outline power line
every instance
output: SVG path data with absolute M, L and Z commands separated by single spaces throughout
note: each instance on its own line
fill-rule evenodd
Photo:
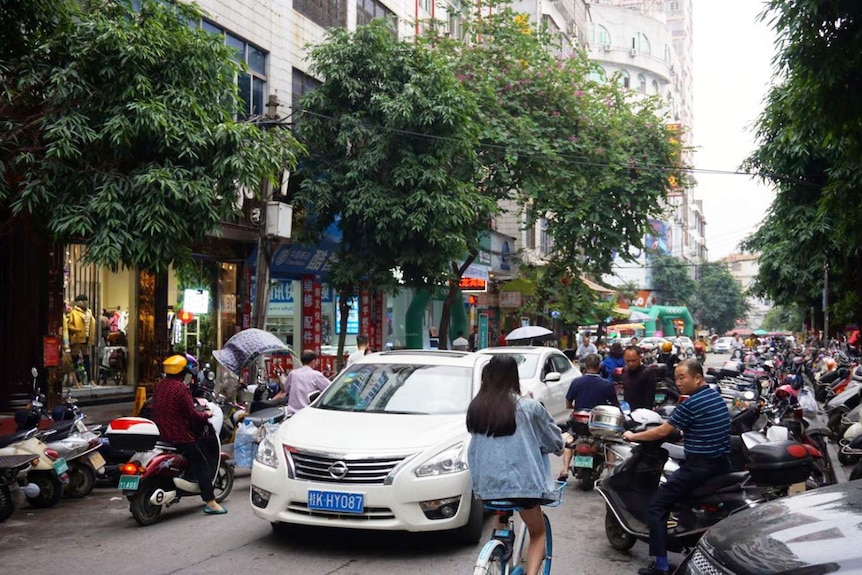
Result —
M 568 159 L 577 165 L 589 167 L 617 167 L 626 169 L 673 171 L 695 174 L 746 176 L 753 178 L 769 178 L 785 180 L 790 180 L 800 185 L 819 186 L 803 181 L 798 177 L 768 172 L 762 173 L 753 173 L 748 171 L 732 170 L 725 170 L 654 164 L 638 164 L 633 166 L 625 162 L 615 163 L 586 160 L 581 157 L 566 153 L 556 153 L 558 157 Z M 423 133 L 397 128 L 374 126 L 365 121 L 360 122 L 367 127 L 384 129 L 396 134 L 429 140 L 444 141 L 463 143 L 462 139 L 449 136 L 443 136 Z M 486 143 L 481 143 L 476 146 L 490 150 L 508 152 L 528 156 L 545 156 L 542 152 L 527 148 L 522 148 Z M 332 121 L 341 122 L 340 118 L 306 110 L 299 110 L 304 114 Z

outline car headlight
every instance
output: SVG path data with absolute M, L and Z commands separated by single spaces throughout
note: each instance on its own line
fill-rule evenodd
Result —
M 255 461 L 263 465 L 274 468 L 278 468 L 278 460 L 276 447 L 268 438 L 264 438 L 261 442 L 255 456 Z
M 468 469 L 465 444 L 462 442 L 448 448 L 427 460 L 426 462 L 416 468 L 414 473 L 418 477 L 424 477 L 448 474 L 464 471 Z

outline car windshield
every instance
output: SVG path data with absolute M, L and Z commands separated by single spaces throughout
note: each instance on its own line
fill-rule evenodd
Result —
M 531 379 L 535 377 L 538 369 L 540 356 L 536 353 L 527 354 L 523 353 L 508 353 L 504 354 L 515 358 L 518 367 L 519 377 L 521 379 Z M 499 356 L 503 354 L 495 354 Z
M 331 410 L 360 412 L 440 415 L 465 413 L 472 398 L 472 369 L 467 367 L 431 365 L 401 364 L 369 364 L 354 364 L 342 372 L 325 391 L 316 407 Z

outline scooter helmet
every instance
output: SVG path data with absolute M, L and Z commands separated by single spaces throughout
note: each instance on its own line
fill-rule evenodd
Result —
M 803 382 L 801 376 L 794 374 L 788 374 L 785 379 L 785 384 L 791 387 L 794 391 L 802 388 Z
M 666 341 L 662 343 L 661 349 L 663 353 L 668 353 L 672 352 L 673 348 L 673 344 L 668 341 Z
M 777 388 L 775 393 L 776 397 L 781 398 L 797 397 L 797 391 L 790 385 L 786 384 Z
M 176 354 L 163 361 L 163 370 L 166 375 L 181 376 L 189 373 L 193 378 L 196 374 L 196 362 L 191 358 L 184 354 Z

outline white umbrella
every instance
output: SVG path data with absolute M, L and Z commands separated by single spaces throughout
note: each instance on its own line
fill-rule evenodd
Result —
M 505 339 L 508 341 L 536 339 L 543 338 L 549 335 L 553 335 L 552 331 L 546 328 L 539 326 L 524 326 L 514 330 L 507 335 Z
M 645 313 L 637 311 L 632 311 L 628 319 L 633 322 L 640 322 L 649 320 L 653 319 L 651 316 Z

